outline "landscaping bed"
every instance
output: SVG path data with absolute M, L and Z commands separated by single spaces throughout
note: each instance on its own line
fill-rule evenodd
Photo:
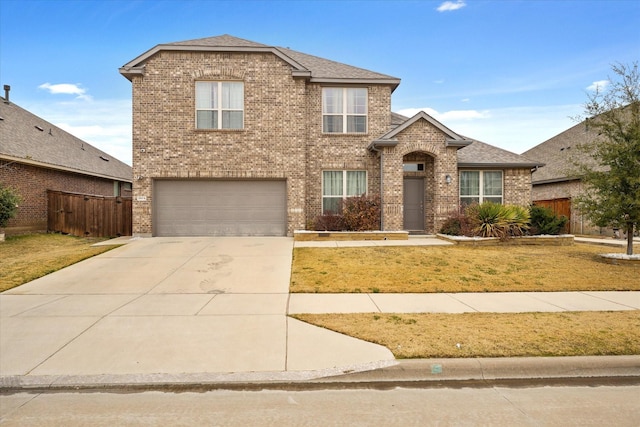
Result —
M 379 240 L 408 240 L 409 233 L 405 231 L 364 231 L 360 232 L 352 231 L 314 231 L 298 230 L 294 232 L 294 241 L 356 241 Z

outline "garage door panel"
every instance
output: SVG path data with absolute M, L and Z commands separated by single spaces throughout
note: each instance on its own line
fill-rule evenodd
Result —
M 279 236 L 286 235 L 286 181 L 217 181 L 195 180 L 159 180 L 154 182 L 154 234 L 160 236 Z

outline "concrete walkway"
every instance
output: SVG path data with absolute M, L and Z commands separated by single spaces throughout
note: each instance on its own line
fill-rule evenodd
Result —
M 161 238 L 139 239 L 120 238 L 126 245 L 0 294 L 0 387 L 171 382 L 201 383 L 223 381 L 305 380 L 398 365 L 388 349 L 303 323 L 286 316 L 295 313 L 379 312 L 438 312 L 457 313 L 475 311 L 503 312 L 585 310 L 640 310 L 640 292 L 521 293 L 491 294 L 288 294 L 293 244 L 292 238 Z M 416 245 L 449 244 L 436 239 L 412 238 L 406 243 Z M 366 242 L 366 244 L 397 245 L 398 241 Z

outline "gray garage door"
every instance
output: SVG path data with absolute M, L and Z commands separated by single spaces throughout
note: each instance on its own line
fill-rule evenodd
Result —
M 286 236 L 286 181 L 253 181 L 191 180 L 155 180 L 154 185 L 154 235 L 160 236 Z

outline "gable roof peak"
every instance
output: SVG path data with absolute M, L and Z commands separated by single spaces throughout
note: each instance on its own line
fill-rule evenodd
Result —
M 227 34 L 209 37 L 176 42 L 168 43 L 163 45 L 170 46 L 192 46 L 215 47 L 269 47 L 269 46 L 249 40 L 237 37 Z

